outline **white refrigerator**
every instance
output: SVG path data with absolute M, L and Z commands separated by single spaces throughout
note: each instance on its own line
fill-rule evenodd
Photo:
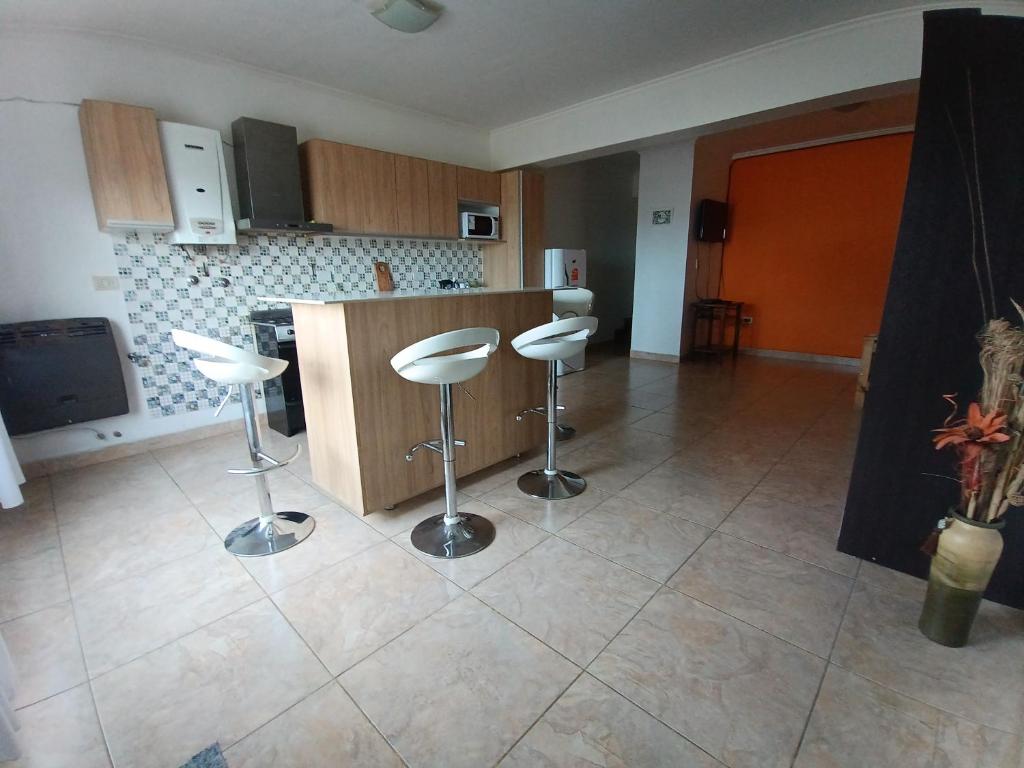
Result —
M 545 254 L 545 288 L 554 288 L 570 286 L 581 287 L 586 287 L 587 265 L 586 251 L 581 249 L 546 249 Z M 557 367 L 559 376 L 585 369 L 585 351 L 574 357 L 557 363 Z

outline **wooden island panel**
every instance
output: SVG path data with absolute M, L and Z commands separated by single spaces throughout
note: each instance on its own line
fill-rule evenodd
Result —
M 477 326 L 496 327 L 502 341 L 482 374 L 464 383 L 472 398 L 455 386 L 453 398 L 456 437 L 468 443 L 457 451 L 457 475 L 462 477 L 544 443 L 546 423 L 538 416 L 516 422 L 519 411 L 545 403 L 546 363 L 522 358 L 510 346 L 512 337 L 550 320 L 552 309 L 551 291 L 540 291 L 393 299 L 320 305 L 295 303 L 293 311 L 314 483 L 353 510 L 365 515 L 443 485 L 441 457 L 430 451 L 419 451 L 411 463 L 403 457 L 414 443 L 440 437 L 438 386 L 413 383 L 401 378 L 390 365 L 391 356 L 415 341 L 450 330 Z

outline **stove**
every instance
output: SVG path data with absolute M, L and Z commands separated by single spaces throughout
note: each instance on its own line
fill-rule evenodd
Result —
M 258 326 L 270 326 L 274 328 L 277 341 L 294 341 L 295 334 L 291 309 L 270 309 L 268 310 L 257 310 L 250 313 L 250 322 Z
M 281 376 L 265 381 L 263 387 L 269 427 L 289 437 L 305 429 L 305 425 L 301 386 L 292 314 L 290 309 L 269 309 L 252 311 L 249 318 L 253 326 L 256 350 L 260 355 L 287 360 L 289 364 Z

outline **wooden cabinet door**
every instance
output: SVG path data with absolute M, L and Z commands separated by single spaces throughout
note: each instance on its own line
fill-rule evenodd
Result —
M 175 229 L 155 112 L 151 109 L 123 104 L 86 99 L 81 102 L 79 118 L 87 167 L 99 228 L 104 231 L 135 229 L 170 231 Z
M 523 286 L 543 287 L 544 281 L 545 219 L 544 174 L 534 171 L 522 171 L 521 184 L 522 229 L 521 236 L 522 270 Z
M 428 160 L 402 155 L 394 155 L 395 166 L 397 213 L 397 234 L 419 236 L 431 236 L 431 210 Z
M 351 186 L 360 202 L 362 224 L 358 231 L 365 233 L 393 234 L 398 231 L 395 154 L 365 148 L 346 145 L 346 160 L 349 167 L 346 175 L 347 181 Z
M 300 153 L 306 210 L 311 220 L 331 223 L 339 232 L 395 234 L 398 230 L 397 203 L 395 179 L 395 156 L 390 153 L 323 140 L 310 140 L 301 145 Z
M 346 181 L 345 144 L 315 139 L 300 144 L 300 161 L 304 200 L 307 218 L 312 221 L 331 223 L 338 231 L 357 231 L 361 219 L 356 197 Z
M 427 161 L 429 196 L 429 223 L 428 232 L 432 237 L 457 238 L 459 234 L 457 173 L 456 167 L 450 164 L 433 161 Z
M 498 174 L 467 167 L 459 166 L 457 170 L 457 179 L 458 199 L 495 205 L 499 205 L 501 196 L 500 185 L 500 175 Z

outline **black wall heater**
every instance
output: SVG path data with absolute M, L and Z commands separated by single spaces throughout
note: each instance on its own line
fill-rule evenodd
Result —
M 129 409 L 120 361 L 109 321 L 105 318 L 74 318 L 0 325 L 0 408 L 9 434 L 16 435 L 128 413 Z

